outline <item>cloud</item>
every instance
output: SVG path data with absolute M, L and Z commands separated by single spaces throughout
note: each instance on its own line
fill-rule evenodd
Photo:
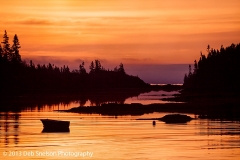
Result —
M 130 24 L 128 23 L 139 22 L 144 22 L 142 21 L 147 20 L 151 19 L 148 17 L 144 17 L 128 16 L 130 17 L 123 16 L 119 17 L 109 16 L 107 17 L 85 17 L 65 18 L 53 18 L 49 19 L 43 18 L 31 18 L 31 17 L 18 20 L 14 21 L 14 23 L 25 25 L 47 25 L 45 26 L 51 25 L 64 26 L 81 25 L 95 27 L 102 27 L 109 26 L 109 24 L 116 26 L 118 26 L 120 22 L 122 25 L 126 23 Z M 115 25 L 113 24 L 118 23 Z
M 35 26 L 33 25 L 42 26 L 70 26 L 74 24 L 72 23 L 76 23 L 70 19 L 61 19 L 63 18 L 58 19 L 52 18 L 48 19 L 44 18 L 23 18 L 25 19 L 15 21 L 13 22 L 21 25 L 31 25 Z
M 50 21 L 45 19 L 27 19 L 19 21 L 17 23 L 25 25 L 50 25 L 54 24 Z

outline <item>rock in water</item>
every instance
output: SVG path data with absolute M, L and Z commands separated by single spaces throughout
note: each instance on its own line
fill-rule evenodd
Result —
M 189 116 L 180 114 L 167 114 L 169 115 L 165 115 L 164 117 L 158 119 L 166 123 L 186 123 L 192 120 L 192 119 L 194 119 Z

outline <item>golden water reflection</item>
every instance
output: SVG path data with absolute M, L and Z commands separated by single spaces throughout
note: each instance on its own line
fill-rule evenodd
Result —
M 175 94 L 180 93 L 177 91 L 170 91 L 172 92 L 165 91 L 159 90 L 161 91 L 152 91 L 147 93 L 143 93 L 138 96 L 130 97 L 124 100 L 124 103 L 128 104 L 135 103 L 140 103 L 146 105 L 146 104 L 161 103 L 173 103 L 175 102 L 164 101 L 160 99 L 164 98 L 171 97 Z M 81 105 L 86 106 L 94 106 L 97 104 L 91 101 L 92 100 L 87 99 L 84 103 L 83 105 L 81 101 L 71 101 L 63 102 L 41 105 L 36 105 L 31 107 L 27 107 L 23 109 L 26 111 L 45 111 L 62 110 L 66 110 L 70 109 L 74 107 L 77 107 Z M 101 101 L 104 103 L 112 102 L 115 103 L 119 103 L 121 102 L 113 101 Z
M 47 112 L 22 112 L 20 113 L 1 113 L 0 126 L 0 159 L 9 160 L 48 159 L 129 159 L 148 159 L 152 160 L 165 159 L 239 159 L 240 155 L 240 124 L 236 122 L 224 121 L 193 120 L 187 124 L 183 125 L 166 124 L 157 120 L 156 126 L 152 126 L 152 121 L 137 121 L 136 118 L 161 117 L 166 113 L 158 113 L 148 114 L 141 116 L 121 116 L 117 117 L 69 113 Z M 70 129 L 70 133 L 42 133 L 42 125 L 39 119 L 47 118 L 71 121 Z M 73 155 L 68 155 L 68 153 L 80 153 Z M 58 156 L 59 152 L 66 153 Z M 9 153 L 16 154 L 10 157 Z M 46 155 L 47 152 L 53 155 Z M 86 157 L 82 157 L 84 152 Z M 90 158 L 90 153 L 94 154 Z M 41 152 L 42 155 L 36 154 Z

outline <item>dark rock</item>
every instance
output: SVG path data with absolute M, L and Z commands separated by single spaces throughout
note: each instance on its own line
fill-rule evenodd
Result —
M 189 116 L 180 114 L 167 114 L 169 115 L 165 115 L 164 117 L 157 119 L 166 123 L 186 123 L 192 120 L 192 119 L 194 119 Z

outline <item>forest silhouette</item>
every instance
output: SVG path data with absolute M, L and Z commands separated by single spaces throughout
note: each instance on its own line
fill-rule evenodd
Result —
M 198 63 L 195 59 L 193 71 L 190 64 L 189 67 L 189 73 L 185 75 L 183 87 L 179 94 L 177 94 L 172 98 L 164 98 L 168 101 L 179 101 L 184 103 L 149 104 L 148 105 L 138 104 L 117 104 L 113 103 L 107 104 L 102 104 L 100 108 L 95 106 L 89 107 L 79 107 L 70 109 L 69 112 L 84 113 L 95 113 L 105 115 L 141 115 L 145 113 L 160 112 L 194 113 L 200 117 L 198 118 L 218 119 L 223 120 L 223 119 L 240 121 L 239 83 L 240 77 L 240 44 L 233 44 L 225 48 L 221 47 L 220 50 L 211 49 L 209 45 L 207 48 L 208 55 L 206 56 L 202 54 Z
M 103 91 L 116 89 L 137 88 L 139 89 L 144 88 L 148 88 L 149 84 L 146 83 L 138 77 L 126 74 L 124 67 L 122 63 L 120 63 L 119 67 L 116 67 L 112 70 L 107 70 L 104 68 L 99 60 L 92 61 L 89 67 L 90 71 L 88 74 L 86 70 L 83 62 L 79 65 L 79 69 L 76 69 L 71 71 L 67 65 L 60 67 L 50 63 L 41 65 L 39 64 L 35 65 L 31 59 L 29 64 L 21 59 L 20 50 L 21 46 L 17 35 L 14 35 L 12 47 L 9 42 L 9 38 L 6 31 L 5 32 L 0 47 L 0 69 L 1 81 L 0 85 L 1 95 L 9 95 L 13 96 L 38 94 L 62 94 L 71 93 L 88 92 L 92 90 L 103 90 Z
M 8 110 L 10 108 L 14 110 L 25 106 L 42 106 L 46 104 L 68 103 L 72 101 L 80 101 L 80 107 L 75 109 L 74 112 L 87 113 L 112 114 L 116 115 L 152 113 L 157 111 L 193 113 L 210 118 L 231 119 L 239 119 L 240 113 L 239 103 L 240 75 L 240 44 L 233 44 L 225 48 L 223 46 L 218 50 L 207 47 L 207 57 L 201 53 L 199 61 L 194 60 L 194 67 L 189 66 L 189 73 L 184 76 L 184 82 L 183 86 L 166 85 L 164 86 L 152 86 L 146 83 L 138 77 L 127 74 L 122 63 L 117 67 L 112 70 L 106 70 L 99 60 L 92 61 L 89 67 L 89 73 L 86 71 L 84 61 L 79 66 L 79 68 L 71 71 L 68 66 L 58 67 L 50 63 L 46 65 L 35 64 L 31 59 L 29 64 L 21 59 L 20 50 L 21 46 L 17 35 L 14 35 L 12 45 L 10 45 L 8 36 L 5 30 L 0 47 L 0 106 L 6 106 L 1 109 Z M 134 104 L 129 105 L 124 103 L 125 99 L 133 96 L 137 96 L 141 93 L 153 90 L 165 90 L 169 91 L 182 89 L 179 94 L 172 98 L 165 98 L 169 101 L 180 101 L 185 103 L 152 104 L 148 105 Z M 100 109 L 92 106 L 86 109 L 81 107 L 88 99 Z
M 238 93 L 240 88 L 240 44 L 232 44 L 225 48 L 223 46 L 218 50 L 211 48 L 208 44 L 207 49 L 207 57 L 201 53 L 199 61 L 194 60 L 194 66 L 193 71 L 190 64 L 189 66 L 189 73 L 184 76 L 184 82 L 183 86 L 184 88 L 183 92 L 193 92 L 197 93 L 212 92 L 233 92 Z

